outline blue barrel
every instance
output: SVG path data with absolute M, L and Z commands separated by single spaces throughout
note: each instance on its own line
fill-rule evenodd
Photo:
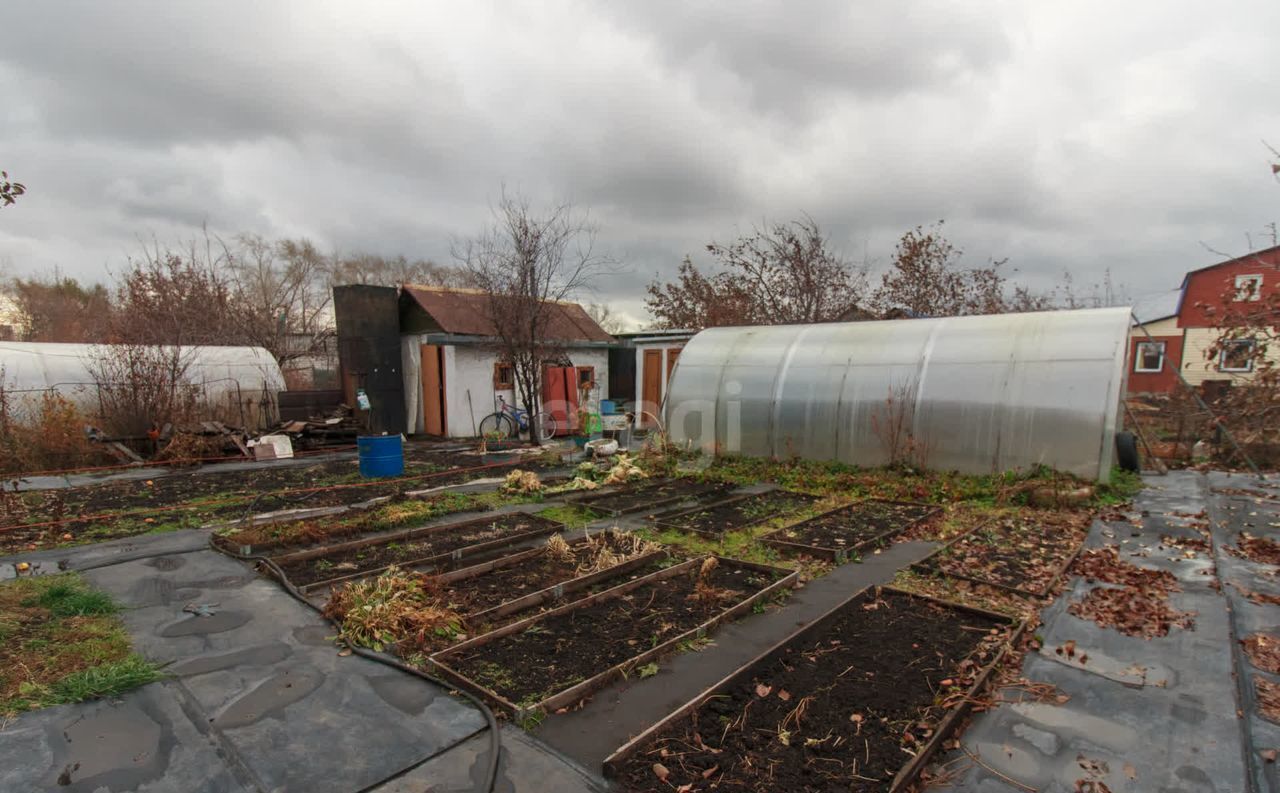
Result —
M 401 434 L 393 435 L 367 436 L 358 436 L 357 443 L 359 470 L 362 476 L 369 478 L 392 477 L 404 474 L 404 458 Z

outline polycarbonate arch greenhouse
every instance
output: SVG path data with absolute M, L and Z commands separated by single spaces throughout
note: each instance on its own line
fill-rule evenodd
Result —
M 978 474 L 1027 469 L 1039 464 L 1104 482 L 1110 477 L 1132 315 L 1128 307 L 983 316 L 706 329 L 692 338 L 682 352 L 667 391 L 664 413 L 670 440 L 708 453 L 839 461 L 865 467 L 901 461 L 936 469 Z

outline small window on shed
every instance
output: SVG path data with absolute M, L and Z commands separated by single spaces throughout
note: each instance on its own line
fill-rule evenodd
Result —
M 1147 342 L 1138 342 L 1135 359 L 1134 371 L 1140 373 L 1156 373 L 1162 371 L 1163 367 L 1166 346 L 1166 342 Z
M 493 381 L 494 388 L 498 390 L 510 390 L 514 389 L 514 368 L 511 364 L 502 362 L 494 362 Z
M 1263 279 L 1262 274 L 1236 275 L 1235 282 L 1235 300 L 1239 302 L 1244 301 L 1260 301 Z
M 595 370 L 594 366 L 576 366 L 579 388 L 584 387 L 589 388 L 594 387 L 595 381 Z

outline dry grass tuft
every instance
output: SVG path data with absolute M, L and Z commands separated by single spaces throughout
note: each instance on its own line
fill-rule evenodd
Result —
M 566 542 L 561 534 L 554 534 L 547 541 L 546 545 L 547 553 L 553 558 L 559 561 L 567 563 L 573 563 L 576 559 L 576 555 L 574 549 Z
M 505 481 L 501 488 L 502 491 L 508 493 L 529 494 L 541 492 L 545 487 L 535 472 L 516 469 L 507 474 Z
M 419 646 L 434 636 L 455 637 L 462 631 L 462 617 L 450 608 L 440 594 L 440 586 L 435 578 L 393 567 L 377 577 L 353 582 L 337 589 L 325 609 L 325 614 L 341 622 L 341 638 L 351 644 L 367 647 L 380 651 L 402 643 Z

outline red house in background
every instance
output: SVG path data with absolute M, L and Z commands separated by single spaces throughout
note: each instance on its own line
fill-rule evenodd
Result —
M 1250 379 L 1253 369 L 1250 357 L 1252 340 L 1233 341 L 1211 360 L 1205 354 L 1215 343 L 1220 333 L 1214 328 L 1215 316 L 1205 307 L 1224 306 L 1227 301 L 1259 301 L 1280 289 L 1280 245 L 1271 248 L 1189 272 L 1184 277 L 1176 308 L 1172 313 L 1150 318 L 1139 316 L 1140 323 L 1131 332 L 1130 366 L 1128 388 L 1129 393 L 1169 393 L 1179 386 L 1178 373 L 1193 387 Z M 1268 355 L 1280 355 L 1280 350 L 1271 350 Z

